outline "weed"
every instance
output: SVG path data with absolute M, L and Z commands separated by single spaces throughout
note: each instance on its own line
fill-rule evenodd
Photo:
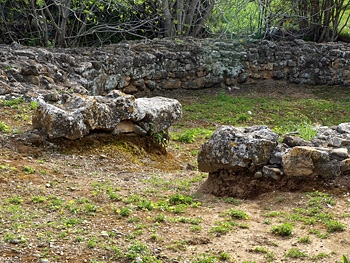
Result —
M 165 215 L 161 213 L 159 214 L 155 217 L 155 222 L 159 222 L 157 223 L 161 222 L 164 222 L 166 219 Z
M 90 215 L 95 215 L 96 211 L 97 213 L 98 208 L 99 207 L 93 204 L 86 204 L 84 207 L 85 214 L 86 213 Z
M 111 254 L 109 259 L 111 260 L 115 260 L 120 259 L 124 257 L 124 254 L 122 250 L 117 246 L 111 246 L 109 249 L 109 250 Z
M 190 262 L 195 263 L 214 263 L 218 261 L 216 260 L 218 260 L 216 256 L 210 254 L 204 253 L 202 254 L 201 254 L 195 258 Z
M 346 226 L 342 223 L 335 220 L 329 220 L 324 223 L 326 227 L 328 233 L 344 231 L 346 228 Z
M 195 232 L 200 232 L 202 230 L 202 226 L 198 225 L 193 225 L 190 227 L 190 231 Z
M 316 255 L 311 257 L 311 260 L 315 260 L 314 261 L 323 259 L 328 258 L 330 258 L 330 255 L 326 253 L 322 252 Z
M 173 140 L 185 143 L 192 143 L 198 138 L 202 138 L 207 139 L 212 135 L 213 131 L 202 128 L 191 128 L 175 136 Z
M 146 210 L 150 211 L 154 209 L 156 206 L 153 202 L 148 200 L 144 198 L 140 199 L 136 204 L 136 206 L 140 209 Z
M 109 198 L 113 201 L 120 201 L 122 198 L 116 193 L 112 191 L 110 191 L 109 194 Z
M 227 211 L 227 214 L 231 217 L 237 219 L 248 219 L 248 215 L 243 211 L 241 210 L 237 210 L 231 209 Z
M 324 234 L 319 231 L 320 230 L 314 229 L 310 229 L 309 232 L 311 234 L 315 234 L 318 238 L 325 239 L 328 237 L 328 233 L 324 233 Z
M 142 254 L 146 254 L 150 252 L 149 251 L 147 245 L 144 244 L 140 242 L 135 242 L 130 246 L 129 246 L 127 250 L 126 257 L 127 259 L 134 260 Z
M 130 216 L 131 212 L 132 214 L 132 209 L 131 209 L 127 207 L 122 207 L 121 209 L 117 209 L 116 212 L 119 216 L 126 217 Z
M 286 257 L 295 258 L 303 258 L 309 256 L 306 253 L 297 248 L 293 248 L 289 250 L 285 255 Z
M 311 240 L 309 236 L 306 236 L 298 238 L 298 242 L 300 243 L 309 244 L 311 243 Z
M 23 169 L 26 173 L 31 174 L 35 173 L 35 169 L 32 168 L 28 166 L 25 166 Z
M 3 100 L 2 103 L 3 106 L 9 106 L 11 107 L 18 106 L 18 105 L 23 103 L 24 102 L 24 98 L 22 97 L 18 97 L 20 98 L 16 98 L 11 100 Z
M 293 233 L 293 226 L 289 223 L 284 223 L 278 226 L 274 226 L 271 228 L 271 232 L 277 235 L 284 236 L 291 236 Z
M 30 104 L 29 108 L 32 110 L 37 109 L 38 105 L 38 102 L 36 101 L 31 101 Z
M 215 222 L 215 226 L 213 226 L 211 227 L 210 232 L 214 233 L 219 234 L 219 235 L 228 233 L 231 229 L 232 231 L 233 226 L 232 222 L 225 221 L 223 222 Z
M 195 202 L 193 198 L 189 196 L 187 196 L 180 194 L 174 194 L 176 195 L 172 195 L 169 199 L 169 203 L 172 205 L 184 204 L 189 205 L 193 204 Z
M 221 252 L 219 255 L 219 259 L 225 261 L 229 261 L 231 259 L 231 255 L 229 253 L 225 252 Z
M 7 199 L 7 202 L 14 205 L 18 205 L 22 203 L 23 202 L 23 198 L 20 196 L 15 196 L 17 197 L 12 197 Z
M 281 213 L 280 211 L 270 211 L 272 212 L 269 212 L 263 216 L 267 217 L 276 217 L 282 214 Z
M 92 248 L 96 247 L 97 243 L 97 239 L 95 238 L 90 238 L 87 242 L 87 246 L 88 248 Z
M 1 120 L 0 122 L 0 131 L 6 133 L 7 133 L 11 132 L 11 128 L 3 122 Z
M 79 242 L 77 243 L 83 242 L 84 238 L 82 236 L 78 236 L 75 238 L 75 242 Z

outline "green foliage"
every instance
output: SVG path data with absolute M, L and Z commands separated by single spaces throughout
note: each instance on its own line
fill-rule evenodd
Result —
M 229 261 L 231 259 L 231 255 L 229 253 L 225 252 L 221 252 L 219 255 L 219 259 L 225 261 Z
M 217 257 L 216 256 L 204 253 L 205 254 L 201 254 L 195 258 L 190 262 L 194 263 L 214 263 L 218 261 Z
M 2 100 L 2 103 L 0 103 L 4 106 L 16 107 L 17 106 L 23 103 L 24 102 L 24 98 L 22 97 L 18 97 L 20 98 L 16 98 L 11 100 Z
M 201 138 L 208 139 L 211 135 L 213 131 L 211 130 L 206 129 L 202 128 L 190 128 L 192 129 L 188 129 L 185 131 L 174 136 L 173 140 L 185 143 L 191 143 L 195 142 L 197 138 Z
M 127 207 L 123 207 L 121 208 L 116 210 L 116 213 L 121 216 L 123 217 L 127 217 L 131 215 L 132 211 L 133 210 Z
M 228 233 L 229 231 L 233 229 L 234 224 L 233 223 L 228 221 L 223 221 L 225 222 L 215 222 L 215 226 L 212 226 L 210 230 L 211 233 L 214 233 L 219 234 L 219 235 Z
M 38 106 L 38 102 L 36 101 L 31 101 L 29 109 L 30 108 L 32 110 L 36 109 Z
M 248 216 L 244 211 L 240 210 L 236 210 L 231 208 L 231 209 L 228 210 L 227 213 L 230 217 L 237 219 L 248 219 Z
M 0 122 L 0 131 L 6 133 L 7 133 L 11 132 L 11 128 L 3 122 L 1 120 Z
M 346 227 L 344 224 L 335 220 L 329 220 L 324 223 L 328 232 L 330 233 L 335 232 L 345 231 Z
M 271 228 L 271 232 L 277 235 L 284 236 L 291 236 L 293 233 L 293 226 L 289 223 L 284 223 L 278 226 L 274 226 Z
M 25 166 L 23 169 L 26 173 L 31 174 L 35 173 L 35 169 L 28 166 Z
M 298 238 L 298 240 L 299 243 L 310 244 L 311 242 L 311 240 L 309 236 L 305 236 Z
M 201 122 L 240 126 L 262 125 L 266 125 L 277 133 L 281 135 L 291 132 L 299 131 L 299 136 L 305 139 L 309 139 L 313 137 L 315 133 L 314 124 L 321 125 L 332 126 L 344 122 L 350 122 L 350 117 L 345 113 L 350 111 L 349 95 L 337 96 L 324 91 L 320 87 L 320 90 L 315 90 L 315 98 L 287 98 L 283 100 L 274 98 L 263 97 L 253 94 L 245 96 L 235 95 L 235 96 L 222 92 L 215 96 L 205 98 L 189 105 L 183 104 L 183 120 L 190 122 L 194 121 Z M 242 115 L 247 115 L 247 118 L 242 118 Z
M 297 248 L 293 248 L 291 249 L 286 253 L 286 257 L 295 258 L 304 258 L 308 256 L 306 253 Z
M 170 195 L 169 202 L 172 206 L 173 205 L 183 204 L 190 205 L 194 203 L 195 202 L 193 198 L 192 197 L 180 194 L 175 194 L 171 196 Z

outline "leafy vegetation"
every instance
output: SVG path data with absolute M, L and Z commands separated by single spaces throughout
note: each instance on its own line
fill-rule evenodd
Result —
M 165 37 L 174 37 L 190 36 L 194 37 L 221 36 L 227 38 L 249 37 L 262 38 L 302 38 L 319 42 L 324 41 L 334 41 L 343 32 L 343 37 L 350 31 L 347 26 L 349 19 L 349 3 L 345 0 L 331 1 L 333 0 L 293 1 L 270 0 L 266 2 L 245 0 L 215 1 L 195 0 L 151 1 L 141 0 L 133 1 L 111 0 L 107 2 L 102 0 L 85 0 L 81 1 L 49 2 L 41 0 L 14 0 L 10 1 L 2 0 L 0 4 L 0 8 L 3 12 L 0 22 L 0 27 L 4 29 L 0 35 L 2 41 L 8 44 L 13 41 L 28 45 L 36 46 L 59 47 L 90 45 L 99 45 L 119 42 L 125 39 L 139 39 Z

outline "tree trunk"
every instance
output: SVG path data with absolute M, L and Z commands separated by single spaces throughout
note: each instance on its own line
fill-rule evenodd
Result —
M 163 0 L 162 3 L 162 13 L 164 24 L 164 35 L 168 37 L 173 37 L 173 22 L 169 7 L 169 3 L 168 0 Z

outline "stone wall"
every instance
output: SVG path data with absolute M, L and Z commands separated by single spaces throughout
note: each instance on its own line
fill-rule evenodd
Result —
M 294 83 L 316 85 L 350 85 L 350 45 L 343 43 L 330 43 L 322 44 L 306 42 L 298 40 L 288 42 L 254 41 L 243 42 L 237 41 L 219 41 L 211 39 L 200 40 L 188 39 L 171 41 L 163 39 L 144 42 L 138 41 L 96 48 L 60 49 L 50 49 L 26 47 L 14 43 L 8 46 L 0 45 L 0 96 L 20 96 L 35 97 L 41 94 L 45 99 L 54 101 L 58 99 L 57 93 L 66 92 L 74 92 L 93 95 L 104 95 L 115 89 L 121 90 L 126 93 L 145 93 L 151 95 L 153 90 L 182 89 L 197 89 L 213 87 L 227 87 L 269 79 L 284 81 Z

